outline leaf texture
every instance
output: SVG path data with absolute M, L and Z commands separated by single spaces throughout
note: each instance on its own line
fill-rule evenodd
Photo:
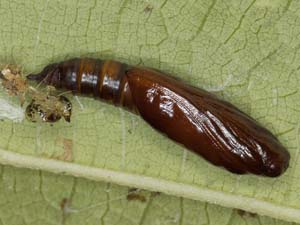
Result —
M 213 205 L 184 199 L 186 198 L 219 204 L 226 207 L 237 208 L 272 217 L 300 223 L 299 161 L 300 131 L 299 124 L 300 113 L 299 34 L 299 19 L 300 5 L 298 1 L 266 1 L 262 0 L 246 1 L 180 1 L 174 0 L 154 1 L 112 0 L 90 1 L 55 0 L 37 1 L 15 1 L 1 0 L 0 5 L 0 59 L 2 64 L 15 63 L 22 66 L 25 73 L 37 72 L 49 63 L 77 56 L 89 56 L 115 59 L 131 64 L 157 68 L 173 74 L 191 84 L 217 93 L 221 97 L 231 102 L 256 119 L 275 134 L 288 149 L 291 155 L 290 167 L 284 175 L 276 179 L 253 176 L 238 176 L 213 166 L 156 132 L 138 117 L 123 110 L 92 99 L 69 96 L 74 106 L 70 125 L 62 121 L 53 125 L 27 122 L 17 123 L 6 119 L 0 123 L 0 162 L 4 164 L 78 176 L 106 182 L 163 192 L 178 197 L 164 196 L 167 202 L 176 202 L 175 210 L 181 210 L 186 202 L 188 208 L 203 207 L 200 211 L 206 215 L 206 207 L 218 207 Z M 56 189 L 58 176 L 50 175 L 44 179 Z M 232 211 L 221 207 L 223 222 L 231 217 Z M 1 89 L 0 98 L 6 101 L 10 98 Z M 146 210 L 143 215 L 144 219 L 156 216 Z M 110 184 L 102 183 L 92 183 L 105 187 Z M 217 224 L 211 222 L 212 218 L 202 224 Z M 132 213 L 116 208 L 126 214 Z M 188 224 L 184 220 L 177 223 Z M 41 216 L 46 220 L 48 215 Z M 118 191 L 126 190 L 118 187 Z M 100 193 L 101 198 L 107 196 Z M 78 180 L 70 177 L 65 179 Z

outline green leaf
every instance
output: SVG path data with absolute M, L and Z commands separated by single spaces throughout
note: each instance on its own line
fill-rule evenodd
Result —
M 284 175 L 277 179 L 252 176 L 238 176 L 217 168 L 156 132 L 138 117 L 120 109 L 92 99 L 71 97 L 74 106 L 71 124 L 61 121 L 53 125 L 24 121 L 20 123 L 4 120 L 0 128 L 0 163 L 83 177 L 99 181 L 163 192 L 177 197 L 163 196 L 174 211 L 180 210 L 187 215 L 199 206 L 200 213 L 210 219 L 202 223 L 225 224 L 240 220 L 235 214 L 231 217 L 232 210 L 186 199 L 199 200 L 233 208 L 237 208 L 289 221 L 300 222 L 299 161 L 298 153 L 300 144 L 299 111 L 300 84 L 299 73 L 299 21 L 300 3 L 296 1 L 236 1 L 184 1 L 174 0 L 150 1 L 112 0 L 90 1 L 35 1 L 0 1 L 0 59 L 2 63 L 16 63 L 23 66 L 25 73 L 40 71 L 46 64 L 77 56 L 88 56 L 117 59 L 127 63 L 153 67 L 174 74 L 192 85 L 214 91 L 249 114 L 277 135 L 280 140 L 288 149 L 291 155 L 290 167 Z M 39 184 L 47 183 L 57 203 L 61 202 L 66 189 L 57 181 L 64 178 L 50 174 L 40 182 L 41 175 L 37 176 Z M 92 181 L 80 180 L 81 185 L 69 185 L 82 193 L 92 195 L 91 200 L 98 197 L 107 203 L 106 194 L 94 194 L 93 190 L 85 192 L 84 187 Z M 138 222 L 163 217 L 157 216 L 161 211 L 152 212 L 148 203 Z M 129 217 L 136 209 L 127 210 L 109 205 L 104 214 L 114 211 Z M 52 221 L 59 209 L 57 205 L 56 210 L 43 213 L 40 219 Z M 13 204 L 19 204 L 28 197 L 22 190 Z M 28 178 L 22 175 L 19 186 L 26 186 Z M 4 102 L 9 98 L 2 89 L 0 97 Z M 77 217 L 72 215 L 66 223 L 76 223 Z M 222 221 L 212 222 L 217 216 L 220 209 Z M 25 217 L 24 209 L 20 209 L 15 214 Z M 189 224 L 180 215 L 178 223 Z M 107 183 L 92 183 L 107 188 Z M 88 208 L 92 203 L 78 202 Z M 207 216 L 208 207 L 212 207 L 211 216 Z M 116 187 L 118 193 L 124 192 L 124 188 Z M 42 195 L 53 206 L 47 194 Z M 72 182 L 80 179 L 68 177 Z M 21 175 L 28 170 L 19 170 Z M 96 214 L 97 222 L 102 217 Z M 7 115 L 0 110 L 0 116 Z M 159 203 L 163 209 L 165 203 Z M 188 210 L 183 210 L 186 203 Z
M 292 225 L 292 223 L 285 222 L 254 214 L 249 213 L 234 209 L 225 208 L 211 204 L 170 196 L 164 194 L 139 190 L 132 190 L 129 188 L 108 183 L 98 182 L 62 175 L 56 175 L 42 171 L 36 171 L 25 169 L 18 169 L 6 166 L 0 166 L 1 175 L 0 182 L 0 220 L 1 224 L 6 224 L 21 225 L 25 224 L 38 225 L 42 224 L 47 225 L 62 224 L 66 225 L 87 224 L 118 224 L 131 225 L 140 224 L 147 225 L 160 224 L 217 225 L 269 224 Z M 138 198 L 129 198 L 129 193 L 142 196 L 140 201 Z

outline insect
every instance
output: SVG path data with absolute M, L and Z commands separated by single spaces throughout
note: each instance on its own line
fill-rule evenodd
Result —
M 34 80 L 60 88 L 70 90 L 75 94 L 90 95 L 126 109 L 139 115 L 155 129 L 165 134 L 171 139 L 198 154 L 215 165 L 221 166 L 234 173 L 241 174 L 249 173 L 273 177 L 281 175 L 288 168 L 290 156 L 288 152 L 275 136 L 253 119 L 233 105 L 202 89 L 193 87 L 160 71 L 154 69 L 131 66 L 117 61 L 88 58 L 75 58 L 63 62 L 52 64 L 46 67 L 38 74 L 31 74 L 26 77 L 30 80 Z

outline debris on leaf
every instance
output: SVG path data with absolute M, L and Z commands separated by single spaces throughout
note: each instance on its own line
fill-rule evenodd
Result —
M 153 5 L 152 7 L 149 3 L 144 9 L 144 11 L 147 15 L 147 13 L 151 13 L 153 9 Z
M 52 123 L 58 121 L 63 117 L 67 122 L 70 122 L 71 113 L 72 109 L 72 105 L 70 101 L 66 97 L 62 95 L 57 95 L 53 93 L 55 88 L 49 85 L 46 92 L 37 91 L 37 90 L 31 87 L 28 89 L 32 99 L 31 103 L 27 106 L 26 111 L 26 118 L 33 122 L 40 120 L 43 122 L 48 122 Z
M 26 80 L 22 75 L 21 71 L 17 66 L 13 65 L 6 65 L 1 71 L 2 85 L 7 91 L 9 95 L 14 96 L 18 96 L 21 106 L 24 104 L 26 91 L 28 87 Z
M 146 197 L 140 193 L 141 190 L 136 188 L 133 188 L 129 189 L 127 196 L 127 200 L 130 201 L 136 200 L 142 202 L 146 202 Z
M 25 114 L 27 119 L 30 121 L 35 122 L 39 120 L 43 122 L 48 122 L 52 123 L 58 121 L 63 117 L 67 122 L 70 122 L 71 113 L 72 109 L 72 105 L 69 99 L 64 96 L 60 94 L 55 93 L 56 89 L 51 86 L 46 86 L 46 91 L 42 91 L 29 85 L 25 77 L 18 66 L 9 64 L 2 69 L 0 73 L 0 79 L 3 87 L 7 92 L 11 96 L 18 96 L 21 106 L 23 106 L 27 97 L 32 100 L 26 108 Z
M 236 213 L 237 212 L 239 216 L 244 217 L 250 217 L 254 218 L 257 217 L 257 214 L 255 213 L 245 211 L 240 209 L 236 209 Z

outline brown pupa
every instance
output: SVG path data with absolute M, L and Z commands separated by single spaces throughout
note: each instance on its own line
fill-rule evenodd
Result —
M 121 106 L 134 113 L 138 114 L 153 127 L 166 135 L 171 139 L 191 150 L 217 166 L 221 166 L 234 173 L 242 174 L 249 173 L 273 177 L 281 175 L 288 168 L 290 156 L 288 152 L 273 134 L 233 105 L 202 89 L 193 87 L 158 70 L 127 65 L 117 61 L 86 58 L 77 58 L 49 65 L 40 73 L 27 76 L 30 80 L 42 81 L 49 85 L 69 90 L 76 94 L 92 95 L 96 98 L 104 100 L 117 106 Z

